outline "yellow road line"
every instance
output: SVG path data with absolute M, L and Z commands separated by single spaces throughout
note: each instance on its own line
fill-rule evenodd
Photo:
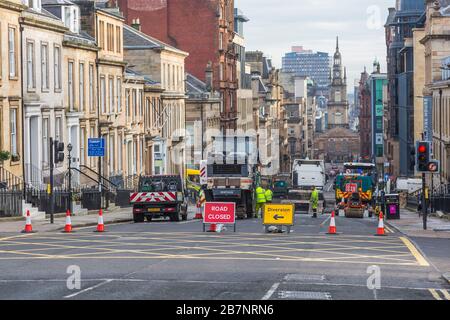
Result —
M 411 252 L 411 253 L 416 259 L 420 266 L 422 266 L 429 267 L 430 265 L 423 256 L 412 243 L 410 240 L 404 237 L 400 237 L 400 238 L 406 246 Z
M 435 289 L 429 289 L 430 292 L 435 299 L 436 300 L 443 300 L 439 295 Z
M 446 300 L 450 300 L 450 294 L 447 290 L 441 289 L 440 291 L 444 296 Z
M 175 256 L 123 256 L 101 257 L 86 257 L 80 256 L 74 257 L 61 255 L 63 256 L 47 257 L 33 257 L 29 258 L 27 257 L 5 258 L 0 257 L 0 260 L 71 260 L 75 259 L 94 260 L 142 260 L 165 259 L 175 259 L 183 260 L 181 259 L 192 260 L 216 260 L 221 261 L 226 260 L 228 261 L 233 260 L 240 261 L 238 260 L 253 261 L 268 261 L 277 262 L 281 261 L 288 262 L 329 262 L 329 260 L 317 258 L 273 258 L 241 257 L 198 257 L 187 255 Z M 411 266 L 412 267 L 418 265 L 414 263 L 399 263 L 379 262 L 375 262 L 379 265 Z M 370 265 L 375 263 L 372 261 L 354 261 L 340 260 L 339 263 Z

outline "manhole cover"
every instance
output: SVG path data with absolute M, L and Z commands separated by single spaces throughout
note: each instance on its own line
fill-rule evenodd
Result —
M 325 279 L 326 279 L 324 275 L 315 275 L 297 274 L 289 274 L 285 276 L 284 280 L 287 281 L 325 281 Z
M 277 296 L 281 299 L 290 299 L 309 300 L 331 300 L 331 294 L 327 292 L 319 292 L 299 291 L 280 291 Z

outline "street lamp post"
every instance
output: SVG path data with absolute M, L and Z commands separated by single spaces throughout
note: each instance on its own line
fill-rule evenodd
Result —
M 72 178 L 71 167 L 71 160 L 72 162 L 71 156 L 71 152 L 73 148 L 71 144 L 69 143 L 67 147 L 68 151 L 68 182 L 69 200 L 69 209 L 72 214 L 73 207 L 72 209 L 72 189 L 71 182 Z

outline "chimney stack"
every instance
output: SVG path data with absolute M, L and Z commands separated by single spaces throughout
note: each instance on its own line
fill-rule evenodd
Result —
M 213 62 L 209 61 L 206 67 L 205 74 L 205 79 L 206 89 L 208 92 L 212 92 L 213 90 L 213 76 L 212 63 Z
M 134 19 L 132 19 L 132 22 L 131 27 L 139 31 L 141 31 L 141 28 L 140 19 L 138 18 Z

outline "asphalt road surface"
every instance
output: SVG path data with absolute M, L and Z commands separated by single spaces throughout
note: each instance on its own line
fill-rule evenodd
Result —
M 413 241 L 389 228 L 387 237 L 374 237 L 378 221 L 371 219 L 349 219 L 337 217 L 338 236 L 327 235 L 329 214 L 315 219 L 305 215 L 297 215 L 293 232 L 289 234 L 265 234 L 260 220 L 238 220 L 236 234 L 230 228 L 222 233 L 202 233 L 202 222 L 192 220 L 175 223 L 161 221 L 139 224 L 129 223 L 107 226 L 107 233 L 94 233 L 92 228 L 77 229 L 75 233 L 0 234 L 0 299 L 160 299 L 193 300 L 217 299 L 236 300 L 244 299 L 267 300 L 277 299 L 286 300 L 307 299 L 311 300 L 368 299 L 435 299 L 450 300 L 450 287 L 441 277 L 441 273 L 415 245 Z M 440 265 L 449 266 L 450 255 L 444 253 Z M 371 276 L 379 271 L 380 288 Z M 80 287 L 77 287 L 73 276 L 79 271 Z M 448 253 L 448 243 L 441 243 L 443 251 Z

